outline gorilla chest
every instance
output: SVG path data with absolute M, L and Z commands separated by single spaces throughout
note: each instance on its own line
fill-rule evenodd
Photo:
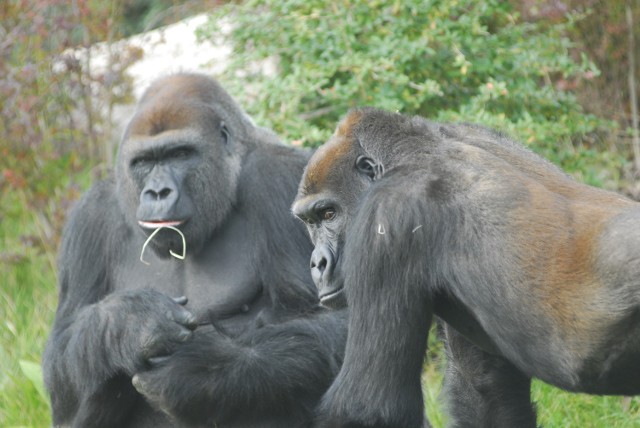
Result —
M 117 272 L 115 280 L 115 288 L 119 290 L 147 288 L 157 290 L 171 297 L 186 296 L 189 301 L 187 306 L 203 323 L 212 318 L 222 319 L 253 312 L 260 303 L 262 295 L 262 284 L 253 263 L 255 248 L 246 241 L 235 239 L 226 239 L 224 235 L 210 243 L 197 254 L 188 254 L 184 261 L 172 257 L 162 258 L 151 252 L 146 252 L 144 258 L 148 265 L 140 261 L 139 246 L 130 252 L 129 257 L 120 264 L 124 267 Z

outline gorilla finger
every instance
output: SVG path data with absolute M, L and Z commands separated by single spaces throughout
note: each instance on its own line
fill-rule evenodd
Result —
M 182 296 L 178 297 L 172 298 L 174 302 L 182 306 L 186 305 L 188 302 L 188 298 L 185 296 Z
M 140 393 L 144 394 L 145 389 L 145 385 L 146 385 L 141 376 L 141 375 L 137 374 L 133 376 L 132 380 L 132 384 L 136 390 Z
M 192 337 L 193 332 L 181 326 L 179 330 L 169 329 L 171 330 L 165 330 L 162 335 L 156 336 L 156 338 L 144 346 L 142 352 L 142 357 L 145 362 L 149 362 L 155 358 L 166 357 L 171 355 L 181 347 L 186 342 Z
M 178 342 L 185 342 L 190 339 L 193 335 L 193 330 L 187 328 L 183 328 L 181 332 L 178 334 L 177 338 Z
M 149 358 L 147 361 L 152 368 L 155 367 L 162 365 L 170 359 L 170 355 L 165 355 L 163 356 L 158 356 Z
M 172 324 L 163 326 L 162 330 L 157 330 L 156 341 L 158 345 L 157 347 L 160 348 L 163 346 L 172 346 L 171 344 L 183 343 L 190 339 L 194 334 L 193 330 L 182 324 L 178 323 L 172 323 Z
M 182 325 L 178 324 L 174 324 L 175 328 L 171 328 L 170 330 L 167 330 L 166 343 L 168 347 L 169 345 L 171 350 L 175 349 L 175 344 L 180 344 L 185 342 L 189 340 L 193 335 L 193 331 L 186 327 Z
M 172 319 L 177 323 L 183 326 L 192 331 L 195 330 L 198 325 L 197 319 L 195 315 L 186 309 L 181 307 L 173 312 L 173 316 Z

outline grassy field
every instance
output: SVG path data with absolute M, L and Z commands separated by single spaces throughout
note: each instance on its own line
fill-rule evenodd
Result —
M 37 219 L 33 212 L 24 209 L 17 194 L 5 193 L 0 201 L 0 320 L 0 427 L 45 427 L 50 425 L 49 406 L 41 391 L 37 368 L 28 363 L 39 363 L 44 344 L 53 318 L 57 300 L 54 266 L 55 255 L 38 249 L 23 237 L 40 234 Z M 630 399 L 622 397 L 599 397 L 565 393 L 536 381 L 533 387 L 533 397 L 538 406 L 540 424 L 549 428 L 611 428 L 632 428 L 640 426 L 640 397 Z M 432 341 L 431 361 L 426 364 L 424 373 L 425 395 L 427 411 L 434 427 L 445 427 L 446 417 L 442 412 L 438 397 L 440 391 L 441 373 L 440 344 Z
M 49 405 L 34 383 L 27 376 L 34 377 L 27 363 L 39 363 L 44 345 L 53 317 L 57 299 L 54 264 L 55 255 L 43 253 L 41 249 L 33 246 L 24 236 L 36 236 L 40 233 L 34 213 L 23 208 L 18 192 L 2 194 L 0 201 L 0 211 L 2 215 L 0 226 L 0 307 L 0 427 L 26 426 L 39 427 L 49 426 Z M 21 361 L 26 370 L 21 367 Z

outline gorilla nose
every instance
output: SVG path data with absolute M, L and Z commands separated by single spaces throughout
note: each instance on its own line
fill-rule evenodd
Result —
M 317 246 L 314 250 L 311 256 L 310 265 L 312 278 L 317 287 L 320 287 L 322 283 L 326 284 L 330 279 L 334 263 L 333 257 L 331 251 L 325 246 Z
M 312 270 L 317 270 L 320 275 L 323 273 L 326 268 L 327 264 L 327 259 L 323 257 L 318 260 L 316 260 L 312 259 L 311 262 L 311 266 L 310 266 Z
M 144 196 L 148 199 L 152 200 L 159 201 L 166 199 L 171 195 L 172 191 L 172 189 L 166 187 L 159 190 L 150 189 L 146 189 L 144 192 Z

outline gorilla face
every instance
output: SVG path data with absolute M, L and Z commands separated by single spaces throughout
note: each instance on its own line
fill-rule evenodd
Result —
M 187 98 L 178 96 L 175 92 L 193 92 L 194 81 L 190 79 L 188 87 L 180 86 L 177 76 L 178 83 L 170 86 L 153 86 L 143 99 L 125 134 L 120 149 L 117 168 L 117 180 L 122 209 L 128 213 L 130 224 L 136 224 L 147 236 L 158 228 L 170 226 L 178 229 L 184 234 L 189 252 L 198 251 L 203 244 L 228 216 L 236 197 L 237 179 L 240 171 L 242 158 L 246 150 L 246 144 L 239 144 L 239 138 L 244 137 L 244 130 L 241 122 L 226 121 L 224 116 L 232 114 L 208 103 L 204 96 L 206 88 L 194 92 L 199 96 Z M 168 257 L 170 252 L 183 253 L 182 239 L 178 233 L 169 229 L 160 231 L 149 244 L 160 257 Z M 211 81 L 207 80 L 201 83 L 211 85 Z
M 344 280 L 341 269 L 342 255 L 347 227 L 356 210 L 362 195 L 378 177 L 380 166 L 358 144 L 352 144 L 352 128 L 360 117 L 355 116 L 339 125 L 331 139 L 316 152 L 310 160 L 302 179 L 296 200 L 292 207 L 292 212 L 305 223 L 315 247 L 311 257 L 310 265 L 312 277 L 318 289 L 321 302 L 325 306 L 335 308 L 343 307 L 347 304 L 344 293 Z

